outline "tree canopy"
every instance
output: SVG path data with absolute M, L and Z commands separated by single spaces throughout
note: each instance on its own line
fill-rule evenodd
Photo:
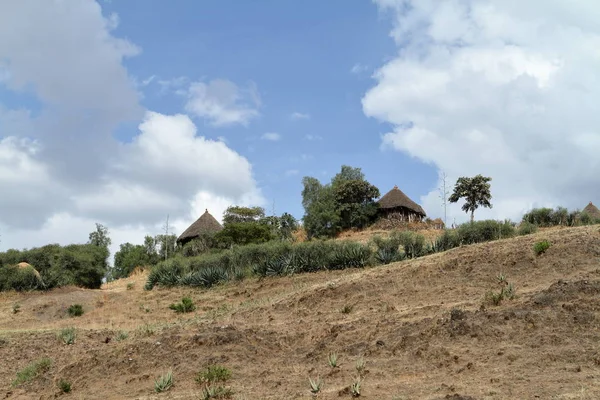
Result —
M 471 214 L 470 218 L 473 223 L 475 210 L 480 207 L 492 208 L 490 186 L 491 177 L 485 177 L 481 175 L 477 175 L 471 178 L 467 177 L 460 177 L 457 181 L 453 192 L 448 200 L 452 203 L 457 203 L 460 199 L 464 199 L 465 202 L 462 207 L 463 211 L 472 213 Z

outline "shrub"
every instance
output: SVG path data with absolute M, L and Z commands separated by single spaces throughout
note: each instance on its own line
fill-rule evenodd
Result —
M 398 239 L 402 247 L 407 258 L 416 258 L 428 254 L 425 246 L 425 236 L 409 231 L 405 231 L 398 234 Z
M 59 332 L 58 337 L 64 344 L 70 345 L 75 343 L 76 338 L 77 334 L 75 328 L 73 327 L 67 327 L 69 328 L 64 328 Z
M 549 227 L 554 225 L 556 220 L 553 215 L 554 211 L 550 208 L 536 208 L 527 213 L 523 217 L 523 221 L 528 222 L 535 225 L 543 227 Z
M 117 335 L 116 334 L 116 339 L 117 341 L 121 341 L 126 340 L 129 336 L 128 332 L 124 331 L 119 331 Z
M 330 367 L 334 368 L 338 367 L 338 357 L 337 353 L 333 352 L 330 352 L 328 356 L 328 363 L 330 366 Z
M 333 270 L 337 270 L 349 268 L 362 268 L 367 266 L 372 254 L 370 247 L 361 243 L 349 241 L 337 242 L 329 262 L 329 268 Z
M 155 391 L 158 393 L 164 392 L 170 389 L 173 385 L 173 373 L 170 369 L 167 373 L 161 376 L 157 379 L 155 381 Z
M 546 250 L 550 248 L 551 245 L 549 241 L 545 240 L 544 240 L 534 244 L 533 249 L 534 249 L 534 253 L 539 256 L 539 255 L 543 254 Z
M 42 373 L 48 371 L 52 364 L 52 360 L 48 358 L 42 358 L 31 363 L 23 369 L 21 371 L 17 372 L 15 380 L 13 380 L 12 385 L 14 387 L 19 385 L 30 381 L 34 379 Z
M 177 312 L 178 313 L 188 313 L 194 311 L 196 308 L 191 299 L 191 298 L 187 297 L 183 297 L 180 303 L 175 303 L 170 305 L 169 308 Z
M 17 291 L 27 291 L 31 290 L 42 289 L 43 285 L 41 280 L 34 269 L 29 267 L 21 268 L 15 265 L 16 266 L 6 266 L 4 267 L 0 266 L 0 291 L 14 290 Z
M 518 235 L 522 235 L 520 236 L 536 233 L 538 229 L 537 225 L 534 224 L 527 221 L 523 221 L 519 226 L 518 231 Z
M 311 393 L 315 394 L 319 393 L 323 385 L 323 381 L 319 378 L 317 380 L 313 380 L 313 379 L 309 377 L 309 381 L 310 389 Z
M 512 237 L 515 235 L 515 229 L 510 221 L 501 222 L 493 220 L 484 220 L 460 225 L 457 231 L 461 244 L 472 244 L 485 242 L 500 239 Z
M 206 368 L 202 371 L 197 374 L 196 380 L 198 383 L 205 384 L 210 384 L 218 382 L 224 382 L 228 381 L 231 377 L 232 373 L 228 368 L 218 365 L 211 365 Z
M 12 309 L 12 313 L 14 314 L 18 314 L 16 313 L 20 312 L 20 308 L 21 308 L 20 304 L 16 303 L 14 305 L 13 303 Z
M 127 284 L 126 288 L 127 290 L 131 290 L 134 289 L 135 285 L 135 284 L 131 282 Z
M 65 380 L 61 379 L 58 383 L 57 385 L 61 391 L 61 392 L 65 393 L 69 393 L 71 390 L 71 383 Z
M 375 260 L 381 264 L 388 264 L 396 261 L 400 261 L 404 259 L 405 255 L 400 249 L 401 242 L 397 232 L 392 232 L 386 239 L 379 236 L 373 237 L 371 241 L 375 246 Z
M 68 311 L 69 316 L 74 317 L 78 317 L 83 315 L 84 313 L 83 306 L 80 304 L 74 304 L 70 306 L 69 307 L 67 311 Z
M 459 246 L 460 244 L 460 238 L 458 233 L 454 230 L 445 229 L 442 234 L 435 240 L 432 247 L 434 252 L 441 252 L 446 251 Z
M 206 385 L 202 390 L 202 395 L 201 400 L 219 399 L 230 399 L 234 392 L 230 389 L 222 386 Z
M 184 263 L 179 258 L 174 258 L 162 262 L 156 265 L 150 272 L 145 288 L 147 290 L 151 290 L 154 286 L 159 285 L 167 287 L 178 286 L 180 277 L 184 274 L 185 270 Z

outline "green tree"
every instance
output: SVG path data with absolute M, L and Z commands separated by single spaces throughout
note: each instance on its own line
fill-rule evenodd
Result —
M 265 217 L 265 210 L 261 207 L 253 207 L 233 206 L 229 206 L 224 213 L 223 221 L 224 225 L 231 223 L 256 222 L 260 220 Z
M 338 233 L 340 216 L 336 206 L 334 194 L 331 185 L 322 185 L 319 180 L 313 177 L 304 177 L 302 182 L 303 186 L 302 197 L 302 203 L 305 210 L 305 214 L 303 218 L 304 226 L 306 230 L 308 238 L 323 237 L 331 237 Z
M 89 239 L 88 243 L 96 246 L 103 247 L 108 249 L 112 242 L 109 236 L 109 233 L 107 228 L 101 224 L 96 223 L 96 231 L 89 233 Z
M 220 248 L 228 248 L 234 245 L 242 245 L 264 243 L 274 239 L 274 236 L 269 226 L 258 222 L 236 222 L 225 224 L 223 229 L 215 234 L 214 238 Z
M 144 245 L 134 245 L 130 243 L 120 244 L 120 249 L 115 253 L 114 262 L 114 266 L 112 270 L 112 278 L 116 279 L 128 277 L 135 268 L 139 266 L 147 266 L 151 264 L 151 260 Z
M 339 212 L 341 229 L 358 228 L 363 228 L 373 221 L 377 213 L 378 206 L 375 200 L 380 196 L 379 189 L 365 180 L 352 179 L 339 182 L 334 188 L 334 193 L 336 205 Z
M 158 255 L 161 261 L 167 259 L 165 258 L 170 258 L 176 255 L 176 245 L 177 235 L 173 234 L 165 235 L 166 234 L 155 235 L 154 241 L 158 248 Z
M 462 207 L 463 211 L 471 213 L 470 218 L 472 223 L 474 220 L 474 213 L 476 209 L 480 207 L 492 208 L 490 186 L 491 177 L 485 177 L 481 175 L 470 178 L 466 177 L 461 177 L 457 180 L 454 191 L 448 200 L 452 203 L 458 202 L 461 198 L 465 200 L 465 202 Z

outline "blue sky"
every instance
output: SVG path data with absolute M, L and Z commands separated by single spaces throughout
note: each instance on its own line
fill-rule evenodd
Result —
M 583 208 L 590 200 L 600 204 L 600 153 L 599 71 L 600 9 L 595 0 L 579 0 L 570 4 L 560 0 L 466 0 L 441 2 L 432 0 L 218 1 L 23 0 L 0 3 L 0 249 L 38 246 L 51 242 L 84 242 L 97 221 L 108 226 L 113 238 L 113 251 L 123 242 L 141 243 L 145 234 L 159 234 L 168 213 L 174 233 L 180 233 L 207 208 L 218 218 L 228 205 L 261 205 L 301 217 L 301 177 L 314 176 L 327 183 L 343 164 L 361 168 L 368 179 L 384 193 L 397 185 L 433 218 L 443 215 L 439 194 L 439 172 L 446 172 L 450 187 L 458 177 L 480 174 L 492 177 L 493 209 L 477 210 L 474 217 L 519 220 L 523 213 L 536 206 Z M 459 203 L 448 207 L 448 223 L 468 220 Z
M 260 116 L 247 126 L 215 128 L 200 119 L 196 120 L 200 134 L 214 139 L 224 137 L 228 145 L 252 162 L 255 176 L 271 211 L 273 200 L 277 214 L 287 210 L 300 219 L 304 213 L 301 204 L 301 177 L 309 175 L 327 181 L 345 164 L 362 168 L 368 179 L 384 193 L 397 184 L 411 197 L 417 198 L 435 186 L 437 175 L 434 169 L 402 153 L 380 150 L 380 135 L 387 130 L 379 121 L 366 117 L 362 111 L 361 98 L 372 84 L 371 75 L 376 67 L 396 53 L 396 46 L 388 35 L 391 25 L 390 17 L 379 11 L 376 5 L 366 1 L 258 1 L 254 2 L 226 1 L 187 1 L 170 3 L 137 1 L 105 3 L 104 14 L 119 13 L 120 23 L 114 34 L 128 39 L 142 48 L 143 52 L 125 63 L 131 74 L 142 80 L 155 76 L 155 81 L 187 76 L 191 80 L 227 79 L 240 84 L 251 81 L 256 84 L 261 99 Z M 151 84 L 144 89 L 143 106 L 165 113 L 182 113 L 185 100 L 178 95 L 161 93 L 161 86 Z M 277 142 L 260 140 L 262 134 L 276 132 L 282 137 Z M 310 118 L 296 120 L 290 117 L 294 113 L 308 114 Z M 123 139 L 138 132 L 120 131 Z

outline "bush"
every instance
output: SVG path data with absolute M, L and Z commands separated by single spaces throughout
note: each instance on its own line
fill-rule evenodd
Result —
M 362 268 L 368 265 L 369 259 L 371 258 L 372 252 L 370 247 L 357 242 L 347 241 L 340 242 L 336 242 L 336 247 L 331 255 L 329 263 L 329 269 L 338 270 L 349 268 Z
M 68 311 L 69 316 L 74 317 L 78 317 L 83 315 L 84 313 L 83 306 L 80 304 L 74 304 L 70 306 L 67 311 Z
M 65 380 L 61 379 L 57 384 L 62 393 L 69 393 L 71 390 L 71 383 Z
M 216 365 L 211 365 L 202 371 L 197 374 L 196 380 L 198 383 L 205 384 L 210 384 L 218 382 L 224 382 L 228 381 L 231 377 L 231 371 L 227 368 L 222 366 Z
M 75 343 L 76 337 L 76 332 L 75 328 L 71 327 L 67 327 L 69 328 L 64 328 L 59 332 L 58 337 L 64 344 L 70 345 Z
M 48 358 L 43 358 L 29 364 L 29 365 L 17 373 L 14 381 L 13 379 L 12 386 L 14 387 L 32 380 L 38 376 L 42 373 L 48 371 L 52 364 L 52 360 Z
M 405 254 L 400 249 L 400 245 L 401 243 L 397 232 L 392 232 L 386 239 L 379 236 L 375 236 L 370 240 L 375 247 L 375 252 L 374 256 L 377 262 L 381 264 L 386 264 L 405 259 Z
M 539 256 L 539 255 L 544 254 L 546 250 L 550 248 L 551 245 L 549 241 L 545 240 L 544 240 L 534 244 L 533 249 L 534 249 L 534 253 Z
M 460 225 L 457 230 L 461 244 L 472 244 L 485 242 L 500 239 L 513 237 L 516 233 L 513 225 L 509 220 L 502 222 L 491 220 L 484 220 Z
M 173 373 L 172 371 L 168 371 L 165 375 L 160 376 L 156 381 L 155 379 L 155 391 L 158 393 L 164 392 L 168 390 L 172 387 L 173 383 Z
M 449 250 L 456 247 L 460 246 L 460 238 L 458 233 L 454 230 L 445 229 L 443 233 L 435 240 L 432 247 L 434 252 L 441 252 Z
M 42 281 L 34 269 L 29 267 L 23 268 L 16 266 L 9 266 L 1 267 L 0 265 L 0 291 L 14 290 L 17 291 L 26 291 L 40 289 L 44 287 Z
M 183 297 L 180 303 L 175 303 L 170 305 L 169 308 L 177 312 L 178 313 L 188 313 L 194 311 L 196 308 L 191 298 L 187 297 Z
M 397 239 L 402 247 L 407 258 L 416 258 L 427 254 L 428 250 L 425 245 L 425 236 L 409 231 L 405 231 L 398 234 Z
M 537 225 L 534 224 L 526 221 L 523 221 L 519 226 L 518 231 L 518 235 L 522 235 L 520 236 L 536 233 L 538 229 Z

